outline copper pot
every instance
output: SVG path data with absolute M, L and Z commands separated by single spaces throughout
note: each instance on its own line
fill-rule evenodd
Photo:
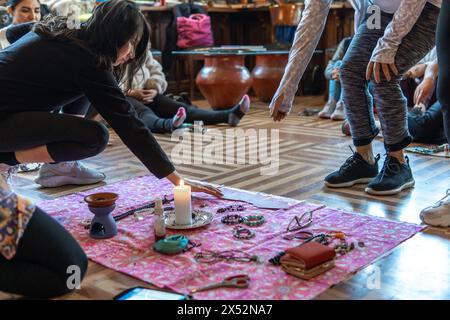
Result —
M 216 55 L 214 56 L 206 56 L 204 66 L 200 71 L 196 78 L 196 83 L 202 95 L 206 98 L 213 109 L 217 110 L 228 109 L 234 106 L 239 102 L 243 95 L 247 93 L 251 86 L 252 82 L 251 76 L 249 71 L 245 66 L 245 60 L 244 56 L 234 55 Z
M 278 26 L 295 26 L 299 24 L 301 19 L 302 12 L 304 5 L 302 4 L 297 4 L 283 3 L 285 4 L 280 4 L 270 7 L 270 12 L 271 16 L 272 24 Z
M 106 207 L 114 205 L 117 200 L 119 196 L 115 193 L 104 192 L 102 193 L 97 193 L 89 195 L 84 198 L 85 202 L 88 203 L 89 206 L 94 207 Z
M 274 55 L 257 55 L 255 67 L 252 71 L 253 84 L 252 87 L 260 101 L 265 102 L 270 102 L 272 99 L 279 85 L 284 73 L 285 67 L 288 61 L 288 54 L 276 54 Z

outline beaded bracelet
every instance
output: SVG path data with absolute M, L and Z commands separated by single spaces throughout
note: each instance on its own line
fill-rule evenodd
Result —
M 233 231 L 234 238 L 235 237 L 239 239 L 249 239 L 255 236 L 255 233 L 249 229 L 240 227 L 237 226 Z
M 261 215 L 250 215 L 243 218 L 242 223 L 243 223 L 248 226 L 253 227 L 262 225 L 265 221 L 265 217 Z
M 243 219 L 241 215 L 235 214 L 233 215 L 227 215 L 223 217 L 222 216 L 221 222 L 228 225 L 238 224 L 242 222 Z
M 221 208 L 217 209 L 217 213 L 234 212 L 240 211 L 244 211 L 245 210 L 244 206 L 240 205 L 231 205 L 224 208 Z

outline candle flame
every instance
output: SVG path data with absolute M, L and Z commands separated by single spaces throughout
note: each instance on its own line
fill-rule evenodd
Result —
M 180 186 L 184 186 L 184 180 L 182 180 L 184 179 L 180 180 Z

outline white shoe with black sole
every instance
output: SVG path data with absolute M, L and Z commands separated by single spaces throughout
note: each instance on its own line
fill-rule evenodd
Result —
M 414 187 L 415 183 L 409 164 L 409 160 L 406 156 L 406 163 L 402 164 L 394 157 L 387 155 L 382 169 L 375 179 L 370 182 L 365 190 L 368 194 L 375 195 L 384 196 L 397 194 L 404 190 Z

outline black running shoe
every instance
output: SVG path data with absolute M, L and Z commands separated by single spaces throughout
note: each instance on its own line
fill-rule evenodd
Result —
M 326 186 L 335 188 L 348 187 L 358 184 L 367 183 L 377 176 L 378 172 L 378 160 L 380 159 L 380 155 L 377 155 L 375 159 L 375 163 L 372 165 L 365 161 L 361 155 L 355 152 L 350 156 L 340 168 L 340 169 L 328 175 L 325 179 L 325 184 Z
M 410 158 L 406 157 L 406 163 L 402 164 L 394 157 L 387 155 L 382 169 L 375 179 L 370 182 L 365 190 L 367 193 L 375 195 L 393 195 L 398 193 L 405 189 L 414 187 L 415 182 L 409 164 L 409 159 Z

